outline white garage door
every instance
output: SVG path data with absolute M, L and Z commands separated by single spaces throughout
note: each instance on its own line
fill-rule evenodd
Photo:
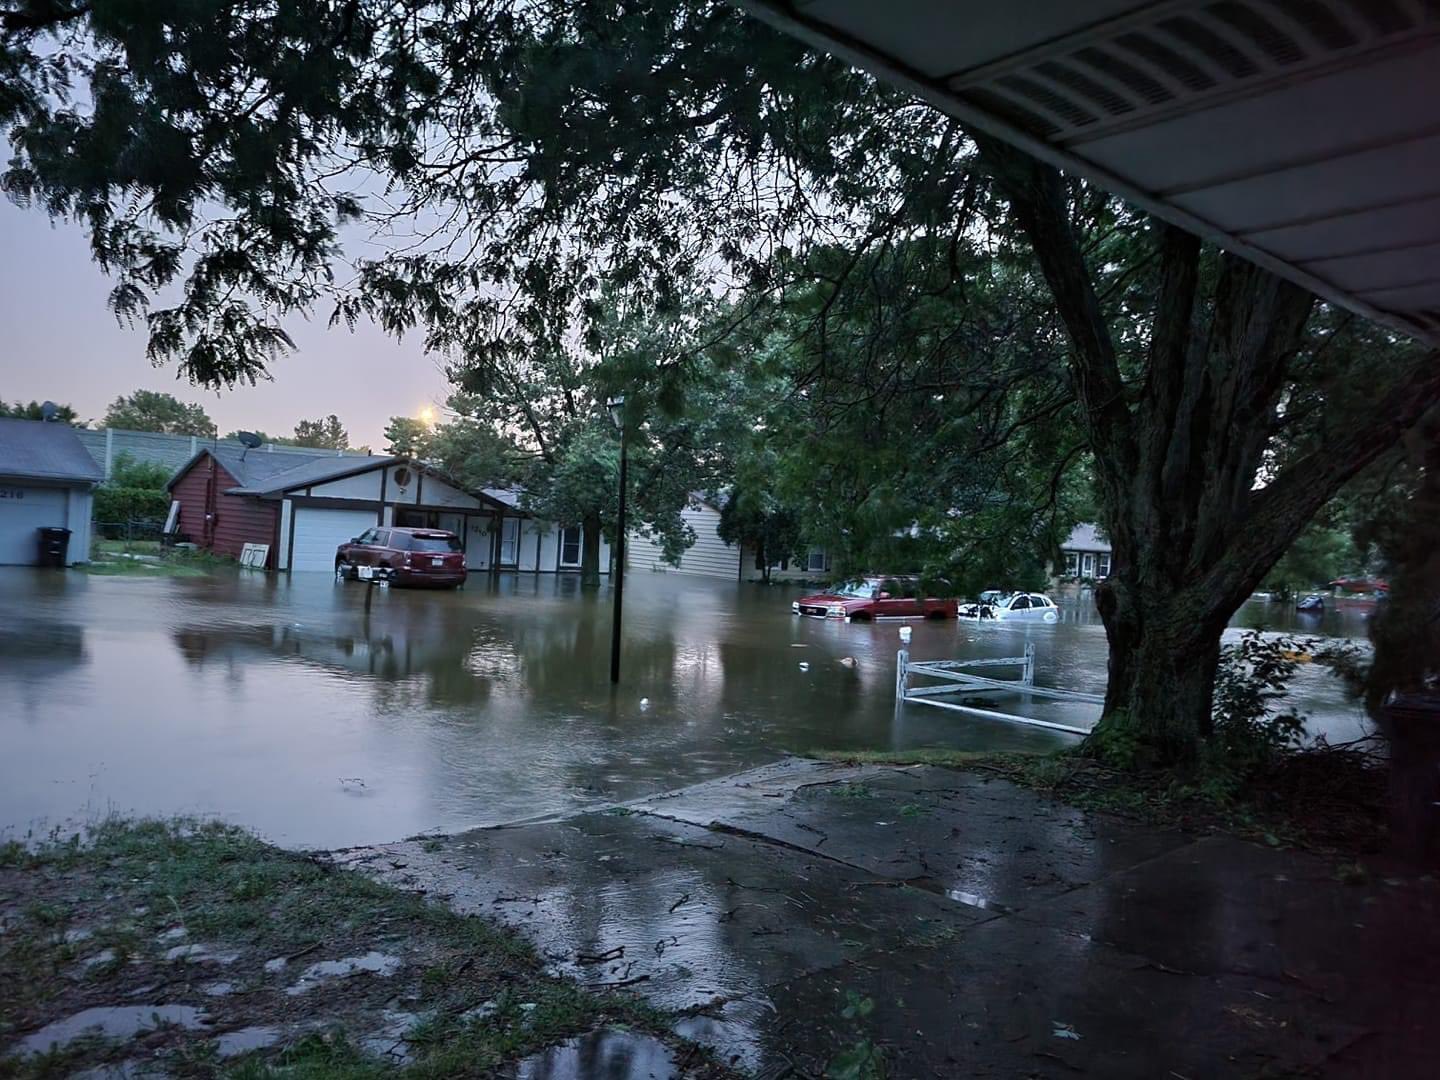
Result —
M 333 572 L 337 547 L 378 524 L 376 511 L 328 509 L 308 507 L 295 507 L 291 571 L 316 571 Z
M 67 521 L 67 492 L 63 489 L 16 486 L 0 482 L 0 565 L 32 565 L 38 562 L 38 528 L 51 526 L 71 527 Z

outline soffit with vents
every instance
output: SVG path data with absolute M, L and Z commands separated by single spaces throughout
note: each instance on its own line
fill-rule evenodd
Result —
M 1138 4 L 1131 0 L 1040 0 L 1002 4 L 987 0 L 740 0 L 751 13 L 927 98 L 945 110 L 1306 286 L 1328 299 L 1440 344 L 1440 0 L 1175 0 Z

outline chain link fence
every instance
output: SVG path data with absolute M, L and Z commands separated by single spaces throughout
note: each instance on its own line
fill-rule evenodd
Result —
M 174 542 L 178 537 L 164 535 L 164 522 L 153 520 L 132 520 L 128 521 L 92 521 L 92 545 L 99 552 L 157 553 L 162 546 Z

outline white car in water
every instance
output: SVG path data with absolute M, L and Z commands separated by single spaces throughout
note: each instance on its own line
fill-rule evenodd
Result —
M 1017 592 L 997 597 L 989 593 L 983 594 L 979 602 L 960 606 L 958 613 L 959 618 L 1055 622 L 1059 621 L 1059 611 L 1053 600 L 1044 594 Z

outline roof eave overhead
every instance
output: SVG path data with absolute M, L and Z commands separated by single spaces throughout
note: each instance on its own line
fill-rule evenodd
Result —
M 1037 0 L 1010 6 L 972 0 L 941 4 L 928 0 L 734 0 L 754 16 L 929 102 L 958 118 L 1342 306 L 1430 344 L 1440 344 L 1440 254 L 1440 13 L 1426 0 L 1319 0 L 1303 8 L 1257 0 L 1218 4 L 1203 0 Z

